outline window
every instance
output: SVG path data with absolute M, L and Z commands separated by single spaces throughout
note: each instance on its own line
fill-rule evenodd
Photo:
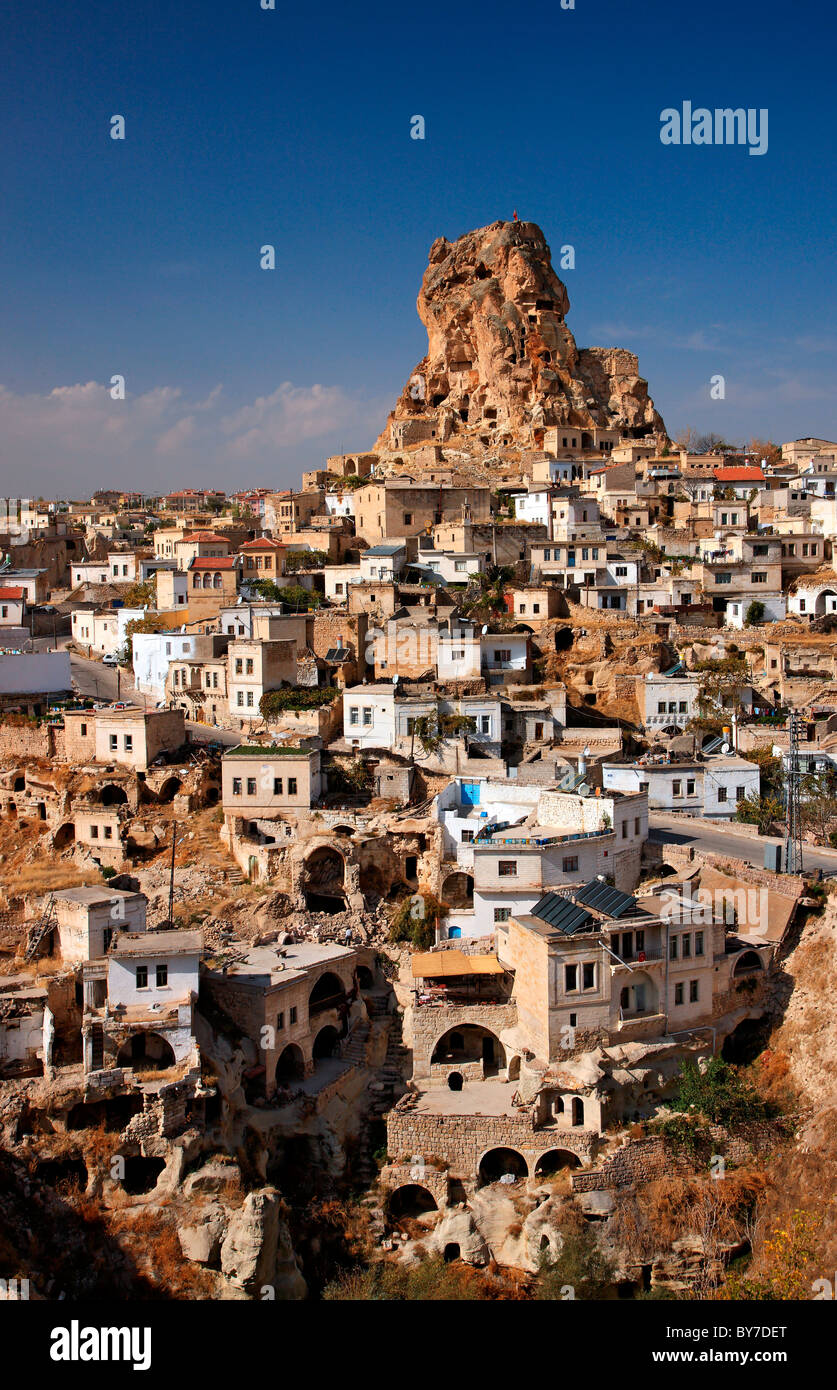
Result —
M 621 835 L 622 839 L 626 839 L 628 836 L 628 824 L 627 819 L 621 823 Z
M 237 658 L 235 661 L 235 674 L 242 674 L 243 670 L 243 659 Z
M 669 943 L 669 958 L 675 961 L 678 957 L 678 938 L 675 936 L 671 936 Z
M 510 649 L 495 649 L 493 655 L 494 663 L 500 663 L 509 662 L 511 658 L 511 653 Z
M 109 737 L 109 745 L 111 751 L 117 751 L 118 745 L 118 739 L 116 734 L 111 734 Z
M 680 797 L 682 794 L 682 781 L 678 779 L 675 779 L 672 784 L 672 793 L 674 797 Z
M 507 907 L 500 907 L 498 908 L 494 908 L 493 919 L 495 923 L 508 921 L 511 916 L 511 909 Z
M 540 603 L 533 603 L 533 614 L 540 614 Z
M 451 651 L 451 661 L 460 661 L 464 660 L 465 656 L 465 651 L 461 649 L 457 649 Z
M 413 521 L 413 514 L 405 511 L 403 519 L 405 525 L 411 525 Z
M 658 714 L 666 714 L 666 701 L 658 701 Z
M 363 725 L 368 727 L 372 725 L 373 721 L 373 711 L 371 707 L 363 707 Z
M 167 963 L 163 964 L 157 964 L 156 969 L 156 988 L 165 988 L 168 984 L 168 968 Z
M 474 836 L 474 831 L 470 829 L 463 829 L 461 833 L 461 843 L 469 843 L 473 842 Z
M 246 692 L 246 703 L 248 708 L 252 708 L 254 705 L 254 693 L 251 689 Z
M 615 577 L 627 577 L 627 566 L 615 566 Z
M 674 990 L 674 1002 L 675 1006 L 681 1006 L 684 1002 L 684 987 L 682 983 L 676 983 Z
M 565 981 L 565 992 L 567 993 L 576 991 L 578 987 L 577 982 L 578 967 L 574 964 L 569 964 L 564 967 Z
M 242 793 L 242 779 L 239 777 L 234 777 L 232 783 L 232 794 L 239 797 Z
M 148 969 L 147 965 L 141 965 L 136 967 L 136 989 L 144 989 L 148 987 Z
M 760 583 L 767 583 L 768 577 L 767 572 L 751 572 L 751 581 L 753 584 Z
M 288 796 L 294 796 L 297 794 L 297 779 L 289 777 L 288 780 Z
M 567 856 L 563 858 L 563 873 L 578 872 L 578 856 Z
M 104 825 L 104 839 L 112 839 L 112 833 L 113 833 L 111 825 Z
M 727 803 L 727 788 L 723 787 L 718 787 L 718 792 L 717 799 L 719 804 Z
M 124 747 L 126 752 L 131 752 L 133 749 L 133 742 L 132 735 L 126 734 L 124 737 Z
M 464 572 L 466 569 L 466 562 L 457 560 L 454 567 L 456 572 Z
M 695 796 L 696 782 L 694 778 L 687 778 L 687 796 Z
M 480 715 L 480 733 L 491 735 L 491 715 Z
M 569 1016 L 569 1026 L 574 1029 L 577 1025 L 577 1013 L 571 1012 Z
M 635 817 L 634 822 L 634 833 L 637 835 L 640 835 L 641 823 L 640 817 Z
M 595 962 L 587 962 L 583 964 L 582 986 L 584 990 L 590 990 L 595 988 Z
M 276 1025 L 276 1031 L 284 1031 L 284 1012 L 280 1012 L 277 1016 Z
M 517 861 L 506 861 L 498 861 L 498 877 L 517 877 Z
M 359 724 L 359 712 L 358 707 L 350 707 L 349 712 L 349 721 L 350 725 L 355 726 Z
M 290 1014 L 289 1019 L 290 1025 L 296 1024 L 297 1020 L 297 1007 L 290 1007 Z
M 689 983 L 689 1000 L 691 1004 L 699 1001 L 699 980 L 691 980 Z
M 90 825 L 90 834 L 92 839 L 99 839 L 98 829 L 98 825 Z
M 687 713 L 688 706 L 687 701 L 683 700 L 679 701 L 678 710 L 679 713 Z
M 80 733 L 82 737 L 87 737 L 87 723 L 82 722 L 80 726 Z
M 279 777 L 274 777 L 273 782 L 273 794 L 279 796 L 283 794 L 283 779 Z
M 256 778 L 247 778 L 247 792 L 248 796 L 255 796 L 257 787 Z
M 692 943 L 691 938 L 691 934 L 685 933 L 682 937 L 682 958 L 686 959 L 691 957 L 691 949 Z
M 715 581 L 717 585 L 727 584 L 727 585 L 731 583 L 731 573 L 727 572 L 715 574 Z
M 695 932 L 694 952 L 695 956 L 702 956 L 704 953 L 704 932 Z

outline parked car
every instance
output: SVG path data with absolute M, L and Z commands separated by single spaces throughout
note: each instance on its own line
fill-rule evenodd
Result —
M 117 656 L 111 653 L 109 653 L 103 656 L 102 661 L 103 665 L 114 667 L 119 664 Z

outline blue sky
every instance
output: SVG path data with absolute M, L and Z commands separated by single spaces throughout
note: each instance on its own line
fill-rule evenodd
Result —
M 688 424 L 732 438 L 837 435 L 834 233 L 833 5 L 710 0 L 689 8 L 656 1 L 575 0 L 575 7 L 379 3 L 260 7 L 260 0 L 141 0 L 128 8 L 105 0 L 6 0 L 3 34 L 0 393 L 0 466 L 4 492 L 83 496 L 99 485 L 287 485 L 331 452 L 369 447 L 427 342 L 414 305 L 431 242 L 518 213 L 542 226 L 553 249 L 572 243 L 577 267 L 563 273 L 571 300 L 569 324 L 579 344 L 632 348 L 671 433 Z M 660 111 L 692 104 L 769 109 L 769 149 L 761 158 L 740 147 L 662 146 Z M 276 271 L 259 269 L 259 247 L 276 245 Z M 111 401 L 108 382 L 124 375 L 127 399 Z M 126 140 L 110 140 L 110 118 L 125 116 Z M 412 115 L 425 116 L 426 140 L 410 139 Z M 726 399 L 710 400 L 709 380 L 724 375 Z

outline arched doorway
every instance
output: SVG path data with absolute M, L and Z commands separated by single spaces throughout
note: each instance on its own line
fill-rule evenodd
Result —
M 298 1081 L 304 1079 L 304 1057 L 300 1048 L 294 1044 L 288 1044 L 283 1050 L 278 1059 L 275 1071 L 275 1079 L 278 1084 L 286 1085 L 294 1081 Z
M 444 882 L 442 893 L 444 901 L 452 908 L 466 908 L 473 907 L 474 883 L 473 876 L 460 871 L 458 871 L 449 875 Z
M 157 795 L 158 802 L 163 803 L 167 803 L 171 802 L 181 789 L 181 783 L 178 778 L 172 777 L 165 780 L 159 789 Z
M 316 1036 L 313 1047 L 313 1057 L 315 1062 L 334 1057 L 338 1054 L 339 1040 L 339 1034 L 336 1028 L 330 1025 L 325 1025 Z
M 311 911 L 342 912 L 346 906 L 344 890 L 344 861 L 342 855 L 331 846 L 320 846 L 309 855 L 303 867 L 302 888 L 307 906 Z
M 73 822 L 67 822 L 59 827 L 55 832 L 53 839 L 53 848 L 60 851 L 75 842 L 75 828 Z
M 105 784 L 101 789 L 99 796 L 100 803 L 105 806 L 127 804 L 128 798 L 125 790 L 123 787 L 113 784 Z
M 371 969 L 364 965 L 358 965 L 356 972 L 359 988 L 363 991 L 373 989 L 375 982 L 373 973 Z
M 584 1101 L 578 1097 L 573 1097 L 571 1110 L 573 1127 L 583 1127 L 585 1116 Z
M 480 1160 L 478 1172 L 480 1187 L 511 1176 L 517 1180 L 528 1178 L 528 1169 L 526 1161 L 520 1153 L 512 1149 L 499 1147 L 489 1150 Z
M 342 982 L 338 976 L 332 972 L 325 972 L 315 983 L 309 996 L 309 1018 L 328 1010 L 337 1008 L 345 1002 L 345 989 Z
M 419 1184 L 408 1184 L 394 1190 L 389 1198 L 388 1207 L 389 1215 L 392 1220 L 398 1221 L 406 1218 L 414 1219 L 429 1212 L 438 1210 L 436 1200 L 428 1189 Z
M 175 1054 L 169 1042 L 158 1033 L 151 1031 L 141 1031 L 128 1037 L 120 1048 L 117 1059 L 117 1065 L 142 1070 L 165 1070 L 175 1064 Z
M 760 957 L 755 951 L 745 951 L 738 959 L 735 964 L 733 971 L 734 978 L 739 978 L 743 976 L 763 971 L 764 967 Z
M 554 1149 L 540 1155 L 535 1166 L 535 1177 L 547 1177 L 564 1170 L 576 1169 L 581 1166 L 581 1162 L 577 1155 L 568 1150 Z
M 494 1075 L 505 1066 L 505 1051 L 498 1038 L 489 1030 L 479 1025 L 465 1024 L 449 1030 L 437 1041 L 431 1056 L 431 1065 L 436 1064 L 460 1066 L 467 1063 L 482 1062 L 483 1075 L 487 1077 Z
M 464 1082 L 462 1073 L 454 1071 L 448 1074 L 447 1082 L 449 1089 L 457 1092 L 462 1091 Z

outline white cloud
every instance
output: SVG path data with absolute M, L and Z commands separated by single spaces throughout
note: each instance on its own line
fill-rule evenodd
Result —
M 232 409 L 219 383 L 205 397 L 190 402 L 179 388 L 167 385 L 114 401 L 108 385 L 88 382 L 57 387 L 45 394 L 19 395 L 0 385 L 0 438 L 3 442 L 3 486 L 6 493 L 82 496 L 101 486 L 138 486 L 151 491 L 201 483 L 233 487 L 239 484 L 241 465 L 247 464 L 248 478 L 265 485 L 284 485 L 297 479 L 301 466 L 312 466 L 340 448 L 368 448 L 384 424 L 388 403 L 355 397 L 338 386 L 281 384 L 274 392 Z

